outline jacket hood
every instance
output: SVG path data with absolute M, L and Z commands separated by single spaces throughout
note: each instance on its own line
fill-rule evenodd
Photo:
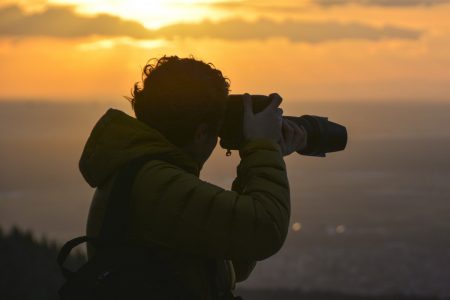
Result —
M 200 171 L 198 163 L 196 162 L 179 148 L 168 141 L 159 131 L 132 117 L 119 110 L 113 109 L 109 109 L 99 120 L 94 127 L 86 143 L 80 159 L 79 166 L 81 173 L 90 186 L 97 187 L 102 185 L 126 163 L 141 156 L 154 156 L 178 166 L 198 176 Z

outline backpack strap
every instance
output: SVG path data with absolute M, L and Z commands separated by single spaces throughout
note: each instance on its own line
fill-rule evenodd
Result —
M 109 196 L 105 214 L 98 237 L 81 236 L 73 239 L 65 243 L 58 254 L 57 261 L 63 275 L 68 280 L 74 277 L 76 272 L 70 270 L 63 265 L 70 254 L 72 249 L 83 243 L 90 242 L 99 250 L 110 247 L 127 245 L 128 241 L 130 214 L 130 203 L 129 199 L 136 176 L 145 163 L 151 160 L 158 159 L 167 161 L 163 156 L 149 155 L 136 158 L 128 163 L 120 169 L 115 179 Z M 223 284 L 217 282 L 218 263 L 216 259 L 212 259 L 207 262 L 210 281 L 209 284 L 214 299 L 235 299 L 228 289 L 223 290 Z
M 129 199 L 134 181 L 139 171 L 145 163 L 153 159 L 163 158 L 162 156 L 150 155 L 135 158 L 120 169 L 118 174 L 115 179 L 108 201 L 105 215 L 99 235 L 96 237 L 80 236 L 66 242 L 60 250 L 57 257 L 57 262 L 63 275 L 66 279 L 70 279 L 75 273 L 64 266 L 65 261 L 75 247 L 83 243 L 89 242 L 98 247 L 103 247 L 126 244 L 127 240 L 128 227 L 130 216 L 130 203 Z
M 68 269 L 64 266 L 64 263 L 72 250 L 74 248 L 83 243 L 90 241 L 92 238 L 85 236 L 81 236 L 76 238 L 75 238 L 65 243 L 61 249 L 60 250 L 57 256 L 57 262 L 64 277 L 67 279 L 71 278 L 73 276 L 74 272 Z
M 145 163 L 151 160 L 161 158 L 161 157 L 153 155 L 139 157 L 126 164 L 119 172 L 115 179 L 108 201 L 105 215 L 100 232 L 98 236 L 99 241 L 98 245 L 108 245 L 120 243 L 126 243 L 129 231 L 130 211 L 130 203 L 129 199 L 131 195 L 132 188 L 138 173 Z

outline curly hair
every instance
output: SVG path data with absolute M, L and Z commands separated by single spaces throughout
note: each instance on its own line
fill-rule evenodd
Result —
M 158 59 L 151 59 L 143 68 L 142 79 L 143 87 L 139 83 L 135 83 L 130 97 L 126 97 L 131 103 L 137 119 L 158 130 L 171 142 L 178 146 L 183 146 L 192 140 L 197 126 L 202 123 L 207 123 L 213 134 L 218 134 L 219 125 L 225 113 L 226 101 L 229 91 L 230 83 L 229 79 L 223 76 L 221 71 L 215 68 L 213 64 L 194 59 L 193 57 L 183 58 L 176 56 L 164 56 Z

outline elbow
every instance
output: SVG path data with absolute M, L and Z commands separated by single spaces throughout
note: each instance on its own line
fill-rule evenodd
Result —
M 268 258 L 280 251 L 286 239 L 289 223 L 289 217 L 284 215 L 276 218 L 272 215 L 266 213 L 261 215 L 255 225 L 252 242 L 252 246 L 248 248 L 253 250 L 252 257 L 248 257 L 252 260 L 260 261 Z
M 272 223 L 272 228 L 268 228 L 261 233 L 260 243 L 260 247 L 256 248 L 254 260 L 259 261 L 269 258 L 279 252 L 284 244 L 286 237 L 285 231 L 283 230 L 281 231 L 279 227 Z
M 273 222 L 264 222 L 258 221 L 252 229 L 248 228 L 247 233 L 243 235 L 239 234 L 240 238 L 233 241 L 226 258 L 234 261 L 238 260 L 251 261 L 260 261 L 268 258 L 279 252 L 284 243 L 287 230 Z
M 255 225 L 255 240 L 261 245 L 258 250 L 256 260 L 260 261 L 274 255 L 280 251 L 285 242 L 288 233 L 290 214 L 288 209 L 270 210 L 265 209 L 260 211 L 259 209 L 257 221 Z
M 268 258 L 280 251 L 286 239 L 288 231 L 290 214 L 289 205 L 279 205 L 276 200 L 269 197 L 254 197 L 246 203 L 252 203 L 251 209 L 241 210 L 242 213 L 236 215 L 234 228 L 230 252 L 232 259 L 241 259 L 253 261 L 260 261 Z

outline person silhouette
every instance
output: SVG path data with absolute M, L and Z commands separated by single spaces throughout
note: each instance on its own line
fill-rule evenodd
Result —
M 258 261 L 271 257 L 282 247 L 288 232 L 290 213 L 290 189 L 283 156 L 294 152 L 305 137 L 298 126 L 282 118 L 282 111 L 279 107 L 282 100 L 278 94 L 270 94 L 271 102 L 263 112 L 253 114 L 250 94 L 243 95 L 244 112 L 243 129 L 245 141 L 239 150 L 241 160 L 237 168 L 237 174 L 230 191 L 199 179 L 200 171 L 217 144 L 219 132 L 225 113 L 230 83 L 214 65 L 189 57 L 163 56 L 154 62 L 149 62 L 143 69 L 143 85 L 136 83 L 129 99 L 136 116 L 132 117 L 119 110 L 110 109 L 102 116 L 93 129 L 83 151 L 79 165 L 82 174 L 89 185 L 96 188 L 87 220 L 87 236 L 94 237 L 99 236 L 108 208 L 108 203 L 121 169 L 130 162 L 142 157 L 150 157 L 138 166 L 129 193 L 127 219 L 127 241 L 140 249 L 153 249 L 142 255 L 154 256 L 161 265 L 157 268 L 147 267 L 147 273 L 164 273 L 161 269 L 171 270 L 177 278 L 162 288 L 167 297 L 159 295 L 153 299 L 233 299 L 232 291 L 236 283 L 247 279 Z M 139 290 L 143 285 L 155 286 L 155 276 L 149 276 L 147 281 L 143 280 L 128 289 Z M 88 257 L 93 258 L 98 250 L 94 243 L 88 243 Z

